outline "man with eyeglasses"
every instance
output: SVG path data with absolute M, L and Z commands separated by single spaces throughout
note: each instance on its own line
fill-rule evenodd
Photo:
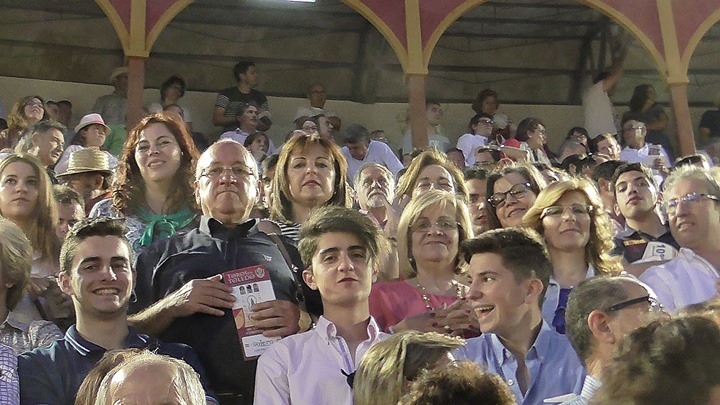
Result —
M 256 363 L 252 356 L 245 358 L 232 311 L 234 300 L 231 288 L 221 282 L 223 272 L 259 265 L 263 265 L 269 274 L 276 299 L 252 305 L 250 318 L 265 337 L 284 337 L 298 332 L 299 314 L 296 292 L 297 286 L 289 261 L 303 268 L 295 249 L 283 239 L 276 242 L 258 229 L 258 220 L 248 218 L 258 198 L 260 184 L 254 158 L 242 145 L 232 140 L 221 140 L 208 148 L 198 159 L 196 178 L 196 197 L 203 213 L 198 228 L 150 246 L 137 259 L 138 280 L 136 290 L 137 301 L 131 305 L 132 321 L 138 329 L 160 336 L 166 341 L 186 343 L 195 348 L 222 403 L 252 403 Z
M 649 169 L 640 163 L 628 163 L 617 168 L 610 183 L 611 189 L 614 193 L 617 205 L 626 222 L 623 230 L 616 235 L 614 253 L 622 255 L 624 260 L 628 265 L 639 262 L 657 265 L 665 262 L 675 257 L 680 246 L 676 241 L 667 225 L 663 223 L 658 208 L 658 193 L 653 176 Z M 625 269 L 637 276 L 651 265 L 638 265 Z
M 715 168 L 707 170 L 691 166 L 686 166 L 675 170 L 665 182 L 664 206 L 669 218 L 671 232 L 681 248 L 677 257 L 663 265 L 649 268 L 639 277 L 656 292 L 659 300 L 670 311 L 676 311 L 686 306 L 705 301 L 717 296 L 718 269 L 720 269 L 720 172 Z
M 620 160 L 630 163 L 643 163 L 650 167 L 656 171 L 656 183 L 661 183 L 667 168 L 672 167 L 671 161 L 666 150 L 660 144 L 656 145 L 646 142 L 647 128 L 643 122 L 631 118 L 623 119 L 622 125 L 622 137 L 625 146 L 620 152 Z
M 631 276 L 600 276 L 585 280 L 575 287 L 569 297 L 565 314 L 566 334 L 576 352 L 584 363 L 587 373 L 580 395 L 572 394 L 546 399 L 544 403 L 560 403 L 564 405 L 584 405 L 589 403 L 601 385 L 601 376 L 604 369 L 612 360 L 615 349 L 625 336 L 645 323 L 664 313 L 651 288 Z
M 490 136 L 492 133 L 494 121 L 491 115 L 486 113 L 479 113 L 471 118 L 468 125 L 468 133 L 464 134 L 458 139 L 457 146 L 464 154 L 467 168 L 472 166 L 476 163 L 476 158 L 475 154 L 478 149 L 488 144 Z

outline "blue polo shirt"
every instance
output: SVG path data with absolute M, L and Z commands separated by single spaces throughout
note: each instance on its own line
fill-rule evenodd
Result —
M 18 367 L 20 379 L 21 403 L 31 405 L 45 404 L 60 405 L 66 404 L 73 405 L 78 390 L 85 377 L 101 358 L 107 350 L 83 338 L 73 325 L 68 330 L 63 339 L 57 341 L 47 348 L 41 348 L 21 354 L 18 358 Z M 199 374 L 204 387 L 208 386 L 203 368 L 197 356 L 191 347 L 182 344 L 164 343 L 145 335 L 137 333 L 133 328 L 129 328 L 128 334 L 123 344 L 123 348 L 134 348 L 147 349 L 156 353 L 184 360 Z M 209 393 L 208 400 L 215 401 L 213 394 Z
M 467 340 L 466 345 L 453 353 L 454 357 L 459 360 L 469 360 L 479 364 L 490 373 L 497 374 L 507 383 L 514 395 L 518 404 L 526 405 L 533 404 L 542 404 L 544 399 L 571 393 L 580 395 L 586 373 L 584 368 L 566 337 L 551 329 L 547 322 L 543 321 L 540 331 L 535 341 L 525 356 L 525 362 L 530 374 L 530 382 L 524 396 L 516 380 L 518 361 L 514 356 L 502 343 L 497 335 L 489 333 L 476 338 Z

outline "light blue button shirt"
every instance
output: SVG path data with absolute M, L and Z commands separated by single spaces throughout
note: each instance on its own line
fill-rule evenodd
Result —
M 516 379 L 518 363 L 514 356 L 501 342 L 496 334 L 484 334 L 477 338 L 469 339 L 465 346 L 452 353 L 457 360 L 470 360 L 480 365 L 490 372 L 499 375 L 508 385 L 516 398 L 518 404 L 542 404 L 544 399 L 570 393 L 580 394 L 585 376 L 585 371 L 581 363 L 566 337 L 555 332 L 544 320 L 539 334 L 525 357 L 525 362 L 530 374 L 530 382 L 524 396 Z

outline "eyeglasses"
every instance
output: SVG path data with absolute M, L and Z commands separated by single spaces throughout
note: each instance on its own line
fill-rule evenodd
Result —
M 521 183 L 513 185 L 508 191 L 493 194 L 488 200 L 488 201 L 493 207 L 497 208 L 503 205 L 507 199 L 508 195 L 512 196 L 516 200 L 524 197 L 531 188 L 532 187 L 530 183 Z
M 701 193 L 697 193 L 693 192 L 687 194 L 679 199 L 678 198 L 674 198 L 667 201 L 664 204 L 665 209 L 668 214 L 674 214 L 678 206 L 681 202 L 686 203 L 690 205 L 697 205 L 701 199 L 706 198 L 717 202 L 720 201 L 719 197 L 711 194 Z
M 477 122 L 480 123 L 488 125 L 494 125 L 494 121 L 489 119 L 481 119 Z
M 458 229 L 459 224 L 456 222 L 444 219 L 440 219 L 434 224 L 438 230 L 444 233 L 456 230 Z M 433 224 L 428 220 L 423 218 L 417 220 L 411 227 L 412 232 L 417 233 L 425 233 L 431 230 Z
M 662 304 L 655 298 L 648 295 L 624 301 L 613 305 L 605 309 L 605 312 L 612 312 L 620 310 L 636 304 L 643 303 L 649 303 L 651 312 L 658 312 L 663 310 Z
M 24 105 L 32 107 L 37 106 L 42 107 L 44 103 L 40 102 L 33 101 L 29 101 Z
M 633 130 L 639 130 L 647 128 L 643 125 L 637 125 L 635 126 L 631 126 L 624 128 L 623 127 L 623 131 L 627 132 Z
M 453 184 L 449 180 L 442 179 L 437 182 L 432 182 L 425 180 L 422 181 L 416 185 L 416 189 L 423 191 L 428 191 L 432 189 L 440 190 L 450 192 L 454 192 L 454 188 Z
M 590 205 L 574 204 L 569 206 L 551 206 L 543 209 L 541 215 L 541 219 L 548 217 L 558 217 L 563 215 L 569 210 L 575 217 L 580 216 L 590 216 L 593 210 L 593 206 Z
M 255 176 L 255 173 L 249 168 L 245 166 L 241 166 L 237 166 L 227 167 L 223 167 L 219 166 L 210 168 L 203 172 L 199 177 L 207 177 L 212 180 L 215 180 L 221 177 L 226 171 L 230 171 L 232 176 L 236 179 L 240 179 Z

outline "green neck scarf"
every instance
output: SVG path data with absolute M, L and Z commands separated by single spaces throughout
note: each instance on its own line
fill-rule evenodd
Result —
M 191 223 L 196 216 L 196 213 L 186 206 L 179 211 L 175 213 L 167 215 L 154 214 L 150 212 L 144 207 L 140 207 L 137 214 L 140 220 L 147 223 L 145 230 L 140 240 L 140 244 L 144 247 L 149 245 L 155 240 L 157 235 L 157 240 L 169 238 L 175 234 L 177 229 L 182 229 Z

